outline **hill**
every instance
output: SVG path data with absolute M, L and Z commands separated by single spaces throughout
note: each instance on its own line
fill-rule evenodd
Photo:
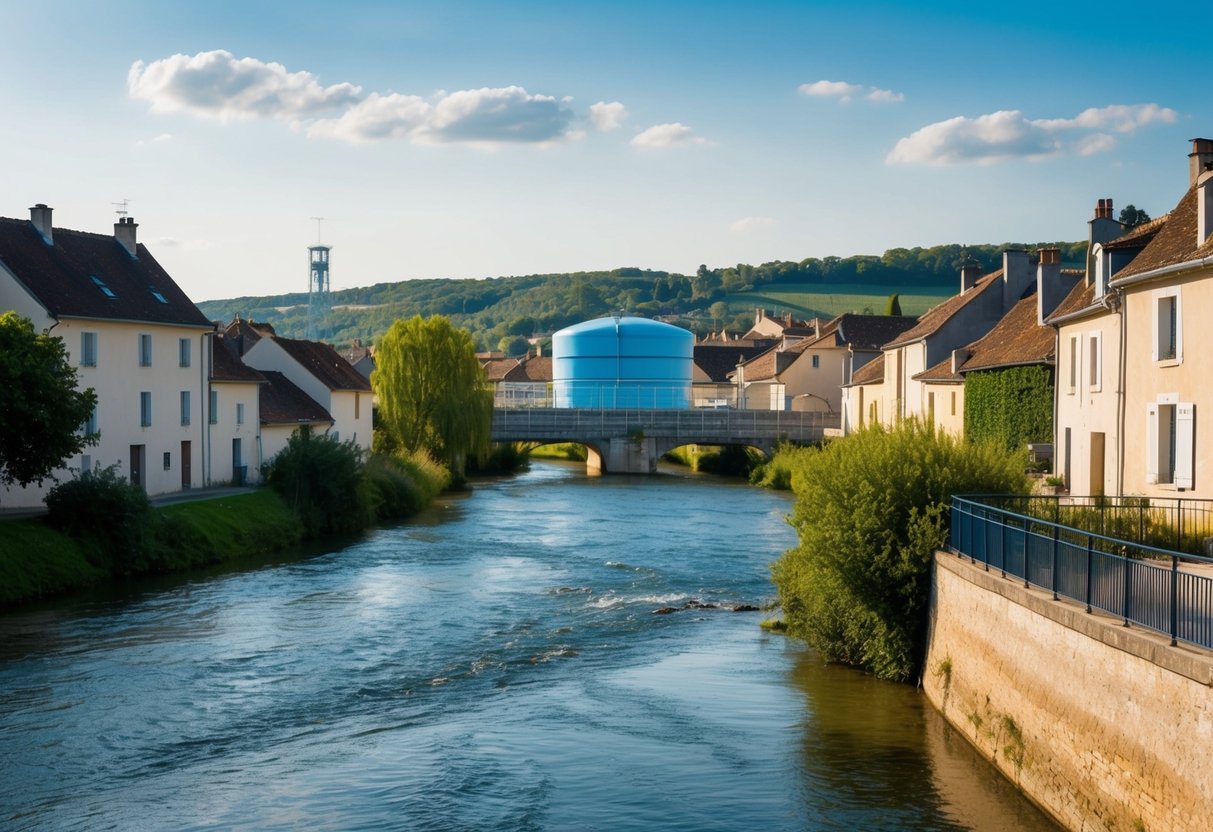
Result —
M 1064 263 L 1078 265 L 1084 261 L 1086 243 L 957 245 L 890 249 L 880 256 L 831 257 L 716 268 L 700 267 L 693 276 L 631 267 L 604 271 L 501 277 L 475 280 L 421 279 L 333 291 L 331 321 L 323 340 L 345 347 L 356 339 L 373 344 L 397 318 L 442 314 L 472 333 L 480 349 L 496 349 L 512 339 L 550 332 L 580 321 L 619 312 L 669 320 L 702 334 L 722 326 L 741 331 L 748 329 L 757 306 L 802 317 L 830 317 L 848 311 L 883 311 L 888 295 L 898 293 L 904 314 L 918 314 L 956 291 L 960 263 L 969 256 L 989 271 L 998 267 L 1003 249 L 1060 246 Z M 303 292 L 264 297 L 253 296 L 203 302 L 198 306 L 212 320 L 228 321 L 235 315 L 272 324 L 281 335 L 303 337 L 306 331 L 307 295 Z

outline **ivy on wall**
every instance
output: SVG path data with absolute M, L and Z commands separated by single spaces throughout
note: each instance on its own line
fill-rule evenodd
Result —
M 1018 449 L 1031 442 L 1051 442 L 1053 438 L 1053 373 L 1051 367 L 1035 365 L 971 372 L 965 375 L 965 397 L 964 430 L 966 438 L 973 442 L 993 441 L 1010 449 Z

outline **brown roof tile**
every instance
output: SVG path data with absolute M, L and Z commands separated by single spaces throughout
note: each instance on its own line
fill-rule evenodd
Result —
M 225 382 L 248 382 L 257 383 L 266 381 L 264 377 L 259 371 L 244 364 L 236 352 L 235 345 L 230 338 L 226 337 L 222 334 L 217 334 L 210 339 L 212 346 L 212 360 L 210 377 L 212 381 Z
M 850 384 L 845 386 L 854 386 L 868 384 L 879 383 L 883 381 L 884 374 L 885 357 L 883 353 L 853 372 Z
M 890 348 L 918 341 L 935 333 L 958 312 L 1002 278 L 1004 270 L 1000 269 L 979 279 L 971 290 L 953 296 L 932 308 L 920 317 L 917 324 L 883 346 Z
M 1132 262 L 1112 278 L 1113 285 L 1126 278 L 1137 276 L 1161 267 L 1174 265 L 1213 254 L 1213 236 L 1204 241 L 1202 245 L 1197 246 L 1197 189 L 1193 187 L 1184 195 L 1150 242 Z
M 260 420 L 262 424 L 297 424 L 326 421 L 333 422 L 333 418 L 326 409 L 316 402 L 278 371 L 261 371 L 266 383 L 261 386 L 259 392 Z
M 1080 281 L 1075 286 L 1046 320 L 1046 323 L 1051 323 L 1057 318 L 1086 310 L 1093 312 L 1104 311 L 1102 305 L 1094 303 L 1094 285 Z
M 942 383 L 963 383 L 963 377 L 952 370 L 952 359 L 950 354 L 947 358 L 924 371 L 914 375 L 912 378 L 919 381 Z
M 1169 219 L 1170 214 L 1166 214 L 1130 229 L 1128 232 L 1119 237 L 1102 244 L 1103 249 L 1141 248 L 1145 246 L 1161 229 Z
M 970 355 L 960 368 L 961 372 L 1009 366 L 1053 363 L 1055 358 L 1055 335 L 1053 327 L 1037 325 L 1037 296 L 1033 294 L 1019 301 L 985 337 L 969 345 Z
M 357 371 L 330 346 L 320 342 L 292 339 L 276 336 L 271 336 L 276 344 L 322 383 L 331 390 L 342 390 L 370 392 L 371 388 L 369 381 Z
M 482 366 L 487 378 L 490 382 L 503 381 L 510 372 L 518 366 L 520 360 L 513 358 L 499 357 L 501 358 L 490 358 L 481 362 Z
M 53 316 L 149 322 L 211 328 L 212 324 L 190 300 L 142 244 L 137 245 L 137 258 L 132 258 L 114 236 L 56 228 L 52 232 L 53 246 L 46 245 L 41 235 L 28 220 L 0 218 L 0 261 L 17 279 Z
M 770 346 L 756 346 L 751 343 L 725 342 L 702 342 L 693 347 L 693 361 L 713 382 L 724 383 L 729 381 L 728 374 L 734 372 L 738 365 L 769 350 Z
M 508 371 L 503 380 L 509 382 L 549 382 L 553 380 L 552 358 L 548 356 L 542 356 L 536 357 L 532 356 L 523 359 L 512 369 Z

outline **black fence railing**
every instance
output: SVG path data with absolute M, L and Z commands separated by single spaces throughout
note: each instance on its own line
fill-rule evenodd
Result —
M 963 556 L 1054 594 L 1084 603 L 1088 612 L 1097 609 L 1122 618 L 1127 627 L 1131 622 L 1168 635 L 1173 645 L 1180 640 L 1213 649 L 1213 559 L 1131 538 L 1106 535 L 1090 528 L 1091 514 L 1064 514 L 1073 505 L 1041 499 L 998 496 L 957 496 L 952 499 L 950 549 Z M 1169 506 L 1175 523 L 1187 516 L 1187 506 Z M 1140 523 L 1146 522 L 1146 512 L 1154 511 L 1153 500 L 1141 509 Z M 1061 521 L 1065 516 L 1084 522 L 1074 526 Z M 1156 531 L 1164 528 L 1161 520 L 1155 518 Z M 1127 523 L 1128 505 L 1119 522 Z M 1105 515 L 1105 522 L 1119 515 L 1113 513 Z M 1082 504 L 1081 499 L 1076 508 L 1093 509 Z M 1057 520 L 1045 516 L 1052 510 Z

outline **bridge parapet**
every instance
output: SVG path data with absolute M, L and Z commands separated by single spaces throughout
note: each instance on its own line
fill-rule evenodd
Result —
M 586 445 L 600 458 L 601 470 L 633 473 L 654 471 L 658 457 L 672 448 L 687 444 L 724 445 L 748 445 L 770 453 L 780 441 L 807 443 L 820 441 L 828 430 L 840 427 L 840 415 L 814 412 L 772 411 L 721 409 L 618 409 L 526 408 L 494 410 L 491 439 L 495 441 L 574 442 Z

